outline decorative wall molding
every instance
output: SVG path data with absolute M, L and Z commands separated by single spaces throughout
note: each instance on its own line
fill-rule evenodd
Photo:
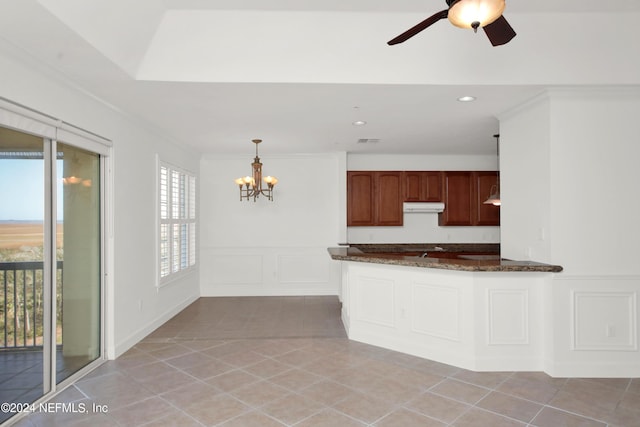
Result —
M 348 294 L 344 297 L 342 318 L 350 339 L 475 371 L 543 371 L 554 377 L 635 377 L 640 372 L 637 305 L 640 283 L 635 276 L 578 276 L 557 280 L 562 275 L 518 273 L 484 273 L 453 271 L 352 262 L 341 262 L 345 272 L 343 279 Z
M 225 255 L 217 254 L 210 257 L 207 263 L 208 267 L 204 267 L 209 271 L 210 283 L 217 284 L 226 284 L 249 285 L 262 283 L 263 279 L 263 256 L 259 254 L 247 255 L 249 254 L 231 254 Z
M 412 318 L 411 331 L 416 333 L 458 342 L 460 341 L 460 301 L 461 297 L 458 289 L 451 287 L 413 283 L 411 307 Z
M 278 264 L 278 270 L 279 282 L 283 284 L 289 284 L 310 283 L 314 284 L 321 283 L 328 283 L 330 279 L 330 271 L 327 267 L 327 255 L 299 254 L 281 254 L 277 256 Z
M 356 307 L 355 320 L 359 321 L 392 328 L 395 327 L 395 281 L 388 279 L 384 279 L 360 275 L 355 282 L 355 295 Z
M 572 350 L 581 351 L 597 350 L 618 351 L 638 351 L 637 328 L 637 293 L 632 291 L 581 291 L 571 290 L 571 342 Z
M 592 282 L 603 281 L 614 281 L 618 283 L 627 282 L 636 283 L 640 283 L 640 275 L 566 275 L 563 273 L 554 275 L 553 281 L 561 282 L 582 281 Z
M 284 295 L 337 295 L 339 291 L 340 275 L 340 265 L 332 260 L 326 252 L 326 248 L 264 247 L 238 248 L 200 248 L 200 288 L 202 296 L 261 296 Z
M 487 289 L 487 323 L 488 327 L 487 336 L 487 345 L 529 345 L 529 293 L 527 289 Z

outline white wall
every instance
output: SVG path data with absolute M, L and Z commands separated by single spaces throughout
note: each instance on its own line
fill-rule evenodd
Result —
M 438 225 L 438 214 L 412 214 L 404 214 L 404 225 L 399 227 L 347 227 L 348 243 L 500 243 L 500 227 L 442 227 Z M 402 171 L 421 170 L 425 171 L 434 170 L 494 170 L 498 168 L 497 156 L 454 156 L 450 155 L 432 156 L 427 155 L 359 154 L 349 154 L 347 164 L 348 170 L 393 170 Z
M 273 175 L 280 179 L 275 189 L 274 202 L 262 197 L 255 201 L 240 201 L 238 186 L 232 181 L 237 177 L 250 174 L 253 148 L 248 142 L 246 156 L 205 155 L 201 162 L 201 261 L 200 288 L 203 296 L 226 295 L 315 295 L 338 293 L 340 275 L 339 264 L 332 261 L 326 250 L 345 239 L 345 219 L 346 159 L 344 153 L 310 155 L 262 156 L 263 175 Z M 264 152 L 269 151 L 266 143 L 260 148 Z
M 553 239 L 551 256 L 565 264 L 567 273 L 594 274 L 640 274 L 640 265 L 638 261 L 640 234 L 640 223 L 637 216 L 640 211 L 640 194 L 637 187 L 640 180 L 640 169 L 637 164 L 640 157 L 640 89 L 591 89 L 576 93 L 572 91 L 551 93 L 551 207 Z
M 549 239 L 552 231 L 550 227 L 550 199 L 551 195 L 550 170 L 550 108 L 547 96 L 541 96 L 518 108 L 502 119 L 500 132 L 501 136 L 500 145 L 501 171 L 500 179 L 501 201 L 501 253 L 503 257 L 510 259 L 533 260 L 552 263 Z
M 637 161 L 640 156 L 639 134 L 640 92 L 636 87 L 555 90 L 505 115 L 501 120 L 502 253 L 506 258 L 524 254 L 531 259 L 562 265 L 565 271 L 555 275 L 544 291 L 543 303 L 546 328 L 554 332 L 545 337 L 545 372 L 555 376 L 640 376 L 639 323 L 640 267 L 638 257 L 640 196 L 637 187 L 640 177 Z
M 637 160 L 640 156 L 640 146 L 637 142 L 640 134 L 640 93 L 637 89 L 611 89 L 553 91 L 505 115 L 501 120 L 502 254 L 507 257 L 521 257 L 531 253 L 530 259 L 563 265 L 567 274 L 640 274 L 640 265 L 637 261 L 640 224 L 637 220 L 640 204 L 637 188 L 640 176 Z
M 112 170 L 113 181 L 111 206 L 113 218 L 109 241 L 111 248 L 109 254 L 109 283 L 107 289 L 107 348 L 109 357 L 116 357 L 199 296 L 198 274 L 192 274 L 180 281 L 159 290 L 155 286 L 156 259 L 155 254 L 155 225 L 156 207 L 155 154 L 198 174 L 198 155 L 167 139 L 162 135 L 146 128 L 143 123 L 117 112 L 68 83 L 60 76 L 0 40 L 0 81 L 4 82 L 1 88 L 0 96 L 93 132 L 113 141 Z

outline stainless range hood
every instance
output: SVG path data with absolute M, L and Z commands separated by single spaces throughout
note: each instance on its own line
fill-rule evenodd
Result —
M 444 203 L 438 202 L 403 202 L 403 213 L 441 213 L 444 209 Z

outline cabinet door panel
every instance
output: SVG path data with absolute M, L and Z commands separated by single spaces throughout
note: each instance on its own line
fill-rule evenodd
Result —
M 473 177 L 471 172 L 445 172 L 443 186 L 445 209 L 440 215 L 439 219 L 440 225 L 457 225 L 461 226 L 468 225 L 472 225 L 474 220 L 474 202 L 473 191 L 474 187 L 472 184 Z
M 498 181 L 498 176 L 497 172 L 476 172 L 476 177 L 475 181 L 476 185 L 476 200 L 477 208 L 475 220 L 476 225 L 500 225 L 500 207 L 489 204 L 489 205 L 483 203 L 490 195 L 492 187 L 497 185 Z
M 402 172 L 377 172 L 377 186 L 376 190 L 377 202 L 377 225 L 386 226 L 398 226 L 403 224 L 402 195 Z
M 442 202 L 442 172 L 423 172 L 423 192 L 422 201 L 429 202 Z
M 442 201 L 442 183 L 441 172 L 437 171 L 408 171 L 404 173 L 404 192 L 405 194 L 404 201 L 411 202 L 438 202 Z
M 347 226 L 367 226 L 374 225 L 375 220 L 374 215 L 374 172 L 347 172 L 347 193 L 348 197 L 347 204 Z
M 405 172 L 404 176 L 405 192 L 405 196 L 404 200 L 408 202 L 418 202 L 422 201 L 422 176 L 421 172 Z

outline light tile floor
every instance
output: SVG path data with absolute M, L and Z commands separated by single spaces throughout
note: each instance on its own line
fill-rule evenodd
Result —
M 640 379 L 573 379 L 553 378 L 538 372 L 494 372 L 478 373 L 348 340 L 339 318 L 340 304 L 335 297 L 251 297 L 247 298 L 201 298 L 116 360 L 107 362 L 54 398 L 54 402 L 84 404 L 88 413 L 33 414 L 18 422 L 17 426 L 192 426 L 259 427 L 282 426 L 311 427 L 321 426 L 336 427 L 363 426 L 388 427 L 472 426 L 485 427 L 517 426 L 559 427 L 568 426 L 640 427 Z M 94 412 L 94 404 L 108 409 L 107 413 Z
M 43 396 L 43 356 L 42 347 L 25 349 L 0 349 L 0 402 L 28 403 L 33 402 Z M 62 350 L 62 346 L 58 346 L 56 360 L 58 381 L 62 381 L 70 376 L 92 361 L 86 357 L 75 357 L 65 356 Z M 9 419 L 13 413 L 0 411 L 0 424 Z

